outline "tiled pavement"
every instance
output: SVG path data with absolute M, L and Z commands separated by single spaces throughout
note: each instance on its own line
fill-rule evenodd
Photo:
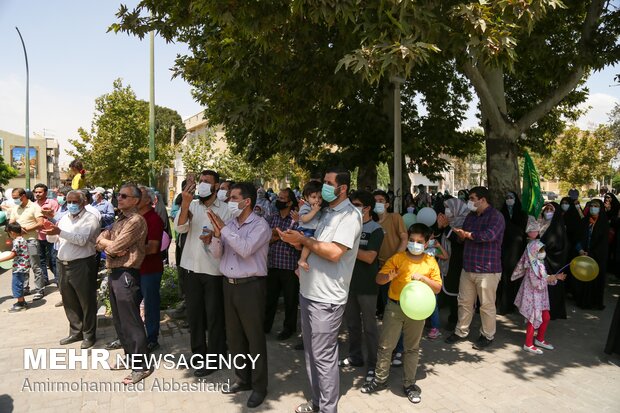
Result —
M 369 396 L 359 392 L 365 368 L 343 370 L 341 377 L 340 412 L 400 412 L 404 411 L 435 412 L 465 411 L 470 412 L 565 412 L 569 411 L 620 412 L 620 358 L 602 353 L 620 284 L 612 281 L 607 296 L 607 308 L 601 312 L 583 312 L 568 302 L 569 320 L 551 321 L 547 338 L 558 347 L 538 357 L 521 351 L 524 336 L 523 319 L 515 314 L 499 318 L 498 333 L 492 347 L 486 351 L 473 350 L 469 341 L 450 346 L 441 340 L 424 340 L 417 382 L 423 390 L 421 405 L 411 405 L 402 392 L 401 370 L 393 367 L 389 390 Z M 59 348 L 58 340 L 67 334 L 68 327 L 63 309 L 54 307 L 60 296 L 54 287 L 48 287 L 48 295 L 25 312 L 13 314 L 7 312 L 14 300 L 10 296 L 10 270 L 0 274 L 0 324 L 2 332 L 0 342 L 0 413 L 11 412 L 184 412 L 193 411 L 222 413 L 252 411 L 245 407 L 248 392 L 232 396 L 206 391 L 184 392 L 153 392 L 151 386 L 156 382 L 192 383 L 196 381 L 189 370 L 159 370 L 146 380 L 144 392 L 36 392 L 22 391 L 26 378 L 31 382 L 78 382 L 82 379 L 89 382 L 116 382 L 122 379 L 124 372 L 102 370 L 24 370 L 23 348 Z M 304 400 L 307 383 L 302 352 L 293 350 L 296 339 L 278 342 L 273 333 L 267 337 L 270 375 L 269 394 L 264 404 L 254 411 L 260 412 L 290 412 Z M 162 321 L 161 353 L 188 354 L 189 335 L 173 318 Z M 97 346 L 101 346 L 115 337 L 110 326 L 99 328 Z M 223 382 L 234 377 L 230 371 L 221 371 L 209 377 L 209 382 Z M 476 339 L 479 322 L 475 321 L 470 338 Z M 277 318 L 274 329 L 277 333 L 282 318 Z M 341 354 L 346 353 L 346 344 L 340 347 Z M 79 349 L 79 342 L 68 347 Z

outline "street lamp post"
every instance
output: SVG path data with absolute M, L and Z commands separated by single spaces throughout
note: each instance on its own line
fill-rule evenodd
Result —
M 26 115 L 25 148 L 25 183 L 26 189 L 30 190 L 30 172 L 29 141 L 29 70 L 27 53 L 24 41 L 22 36 L 17 26 L 16 29 L 19 35 L 23 48 L 25 57 L 26 69 Z
M 149 185 L 154 188 L 156 184 L 155 179 L 154 163 L 155 159 L 155 102 L 154 79 L 154 31 L 150 31 L 150 93 L 149 116 L 149 160 L 151 164 L 149 172 Z

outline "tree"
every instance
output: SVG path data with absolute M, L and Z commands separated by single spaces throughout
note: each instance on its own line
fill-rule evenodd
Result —
M 232 4 L 214 0 L 200 0 L 189 3 L 143 0 L 133 11 L 122 5 L 118 13 L 119 23 L 111 25 L 111 30 L 129 32 L 141 37 L 155 29 L 165 40 L 187 42 L 191 54 L 177 58 L 174 74 L 182 76 L 193 86 L 197 100 L 207 108 L 206 117 L 212 122 L 224 125 L 229 143 L 252 164 L 259 165 L 274 154 L 288 156 L 305 169 L 315 172 L 329 165 L 342 165 L 352 169 L 360 167 L 360 185 L 376 187 L 376 165 L 380 162 L 392 162 L 391 86 L 388 78 L 374 84 L 365 82 L 362 76 L 335 70 L 341 57 L 356 46 L 366 36 L 347 21 L 331 25 L 310 19 L 288 1 L 263 1 Z M 469 152 L 479 144 L 474 135 L 459 131 L 470 95 L 465 78 L 454 69 L 455 61 L 433 60 L 433 70 L 424 69 L 403 87 L 403 151 L 412 161 L 408 167 L 415 167 L 434 177 L 448 166 L 440 156 L 443 152 L 457 157 Z M 420 100 L 427 110 L 418 110 Z
M 593 132 L 581 130 L 573 126 L 564 131 L 557 139 L 553 150 L 549 156 L 539 158 L 538 162 L 542 173 L 547 176 L 555 177 L 567 183 L 572 187 L 579 187 L 590 184 L 596 179 L 599 179 L 608 173 L 610 161 L 617 152 L 609 146 L 613 136 L 608 126 L 600 126 Z
M 335 27 L 349 21 L 364 35 L 359 44 L 341 59 L 339 67 L 361 74 L 371 83 L 379 83 L 392 74 L 412 77 L 437 54 L 446 59 L 454 59 L 460 71 L 468 78 L 480 101 L 480 116 L 485 135 L 489 181 L 494 201 L 499 201 L 507 189 L 520 192 L 517 157 L 523 145 L 539 151 L 548 151 L 554 138 L 564 127 L 564 118 L 575 119 L 579 114 L 576 105 L 584 101 L 587 93 L 585 89 L 578 89 L 590 72 L 619 61 L 620 47 L 617 41 L 620 30 L 620 10 L 610 2 L 603 0 L 552 0 L 452 1 L 430 2 L 390 0 L 378 2 L 300 0 L 294 3 L 300 12 L 313 20 Z
M 148 172 L 151 166 L 148 155 L 149 116 L 148 103 L 137 99 L 130 86 L 124 87 L 120 78 L 113 82 L 113 91 L 95 99 L 95 111 L 89 133 L 83 128 L 78 129 L 79 139 L 69 139 L 76 151 L 68 151 L 68 154 L 83 161 L 87 173 L 87 181 L 92 186 L 117 187 L 127 182 L 148 183 Z M 175 125 L 175 142 L 185 134 L 185 128 L 180 115 L 171 109 L 156 106 L 156 159 L 153 166 L 157 172 L 170 165 L 174 153 L 170 143 L 170 127 Z
M 18 172 L 17 170 L 16 170 L 8 164 L 5 163 L 2 155 L 0 155 L 0 185 L 7 185 L 9 182 L 9 180 L 17 176 Z

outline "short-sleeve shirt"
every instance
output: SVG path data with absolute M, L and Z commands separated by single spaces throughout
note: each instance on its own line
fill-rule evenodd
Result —
M 384 274 L 389 274 L 391 270 L 396 270 L 398 274 L 391 282 L 388 293 L 389 298 L 399 301 L 402 290 L 407 283 L 411 282 L 413 273 L 424 275 L 436 282 L 442 284 L 439 267 L 435 258 L 423 253 L 420 258 L 411 256 L 408 252 L 404 251 L 396 254 L 388 260 L 382 268 L 380 272 Z
M 321 215 L 321 211 L 318 211 L 313 218 L 313 219 L 308 222 L 304 223 L 300 221 L 299 226 L 300 228 L 309 229 L 316 229 L 318 225 Z M 304 203 L 299 210 L 299 216 L 301 217 L 311 212 L 311 207 L 308 203 Z
M 18 237 L 13 240 L 13 245 L 12 250 L 16 255 L 13 259 L 13 272 L 27 272 L 31 269 L 30 263 L 30 259 L 26 240 L 22 237 Z
M 24 207 L 20 206 L 16 206 L 12 209 L 10 221 L 19 223 L 23 227 L 27 227 L 31 226 L 36 225 L 38 218 L 43 217 L 40 207 L 35 203 L 29 200 Z M 24 234 L 24 239 L 38 239 L 38 234 L 37 230 L 31 230 Z
M 378 254 L 373 263 L 369 264 L 359 259 L 356 259 L 349 292 L 362 295 L 376 295 L 378 288 L 376 281 L 376 276 L 379 270 Z M 379 252 L 384 238 L 383 228 L 376 221 L 370 220 L 363 224 L 359 246 L 359 250 Z
M 318 302 L 342 305 L 346 303 L 350 284 L 359 246 L 362 224 L 361 212 L 346 199 L 333 208 L 329 207 L 324 209 L 315 233 L 315 238 L 322 242 L 333 242 L 342 245 L 348 249 L 337 262 L 332 262 L 313 253 L 308 257 L 309 271 L 303 273 L 300 277 L 300 292 L 305 298 Z
M 161 241 L 163 236 L 164 226 L 162 221 L 158 214 L 152 209 L 151 209 L 143 215 L 147 225 L 147 235 L 145 243 L 151 240 Z M 158 253 L 145 255 L 140 268 L 140 274 L 162 273 L 164 268 L 161 254 L 158 250 Z
M 402 216 L 396 213 L 387 213 L 386 219 L 379 224 L 383 227 L 385 236 L 379 254 L 379 259 L 380 263 L 384 263 L 397 252 L 401 243 L 400 233 L 407 233 Z
M 85 187 L 85 183 L 81 173 L 76 173 L 72 179 L 72 183 L 71 186 L 73 190 L 77 190 L 82 189 Z

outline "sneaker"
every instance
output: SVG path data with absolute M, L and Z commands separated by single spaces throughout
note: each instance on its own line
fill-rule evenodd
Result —
M 320 412 L 320 410 L 319 406 L 315 405 L 311 402 L 300 404 L 295 410 L 296 413 L 316 413 Z
M 375 370 L 368 370 L 365 378 L 365 382 L 371 382 L 375 377 Z
M 8 311 L 11 313 L 19 312 L 27 309 L 28 307 L 25 301 L 21 301 L 23 302 L 16 302 Z
M 365 394 L 370 394 L 387 388 L 387 382 L 382 383 L 378 382 L 375 378 L 373 380 L 369 382 L 364 384 L 362 387 L 361 392 Z
M 445 343 L 450 344 L 454 344 L 458 342 L 462 341 L 466 339 L 465 337 L 461 337 L 454 333 L 453 333 L 445 339 Z
M 122 348 L 122 345 L 120 339 L 117 339 L 113 341 L 107 344 L 106 343 L 105 349 L 108 350 L 113 350 Z
M 403 365 L 402 358 L 402 353 L 398 352 L 396 353 L 394 353 L 392 358 L 391 365 L 391 366 L 396 367 L 400 367 Z
M 420 387 L 414 384 L 407 387 L 403 389 L 409 400 L 409 401 L 415 404 L 420 403 L 421 399 L 421 391 Z
M 476 342 L 474 343 L 472 347 L 477 350 L 481 350 L 487 347 L 492 344 L 493 340 L 488 340 L 485 336 L 481 335 L 480 336 Z
M 523 345 L 523 350 L 530 353 L 539 355 L 544 353 L 543 352 L 543 351 L 533 345 L 531 346 Z
M 436 339 L 442 335 L 442 334 L 438 328 L 431 328 L 429 332 L 426 337 L 431 340 L 432 340 Z
M 534 343 L 535 345 L 544 349 L 549 350 L 554 350 L 554 346 L 551 344 L 543 340 L 544 341 L 540 341 L 536 339 L 535 338 Z
M 38 292 L 33 295 L 33 301 L 37 301 L 42 299 L 44 296 L 44 294 L 40 292 Z

